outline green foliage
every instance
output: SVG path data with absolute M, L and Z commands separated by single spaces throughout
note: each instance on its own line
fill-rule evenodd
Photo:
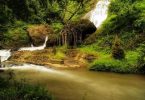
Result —
M 11 80 L 7 77 L 2 77 L 4 75 L 0 74 L 2 75 L 0 78 L 0 98 L 3 100 L 19 100 L 17 99 L 22 100 L 52 100 L 52 96 L 51 98 L 50 94 L 48 94 L 48 91 L 43 88 L 39 86 L 27 84 L 25 81 L 18 82 L 14 80 Z
M 1 13 L 0 20 L 0 29 L 4 23 L 5 24 L 9 23 L 12 19 L 12 13 L 11 9 L 9 9 L 7 5 L 4 5 L 4 2 L 0 2 L 0 15 Z
M 112 57 L 116 59 L 119 59 L 120 60 L 125 58 L 125 54 L 123 48 L 121 46 L 121 42 L 119 38 L 118 39 L 118 35 L 117 37 L 116 35 L 114 43 L 112 47 Z
M 82 1 L 76 0 L 54 0 L 56 1 L 50 0 L 22 0 L 24 1 L 16 0 L 1 0 L 0 2 L 0 6 L 2 6 L 0 10 L 1 13 L 2 11 L 2 16 L 0 16 L 0 21 L 3 21 L 4 23 L 10 20 L 14 20 L 10 18 L 13 18 L 17 20 L 22 20 L 26 22 L 37 23 L 47 23 L 58 22 L 58 21 L 63 23 L 68 21 L 71 20 L 79 20 L 77 19 L 81 17 L 82 13 L 83 15 L 86 11 L 90 10 L 85 8 L 89 8 L 85 6 L 91 5 L 92 0 L 91 1 L 85 0 L 80 0 Z
M 134 30 L 136 34 L 137 33 L 144 32 L 144 28 L 143 28 L 145 24 L 145 4 L 144 6 L 145 1 L 143 0 L 112 0 L 109 8 L 109 14 L 107 19 L 102 26 L 103 28 L 103 33 L 106 34 L 110 34 L 119 33 L 121 34 L 125 32 L 129 32 L 131 35 Z
M 27 26 L 25 25 L 27 24 L 21 21 L 16 21 L 13 27 L 9 28 L 7 32 L 5 32 L 2 40 L 3 41 L 3 45 L 9 46 L 13 47 L 14 45 L 16 47 L 20 45 L 22 46 L 23 45 L 28 45 L 29 42 L 29 38 L 27 34 L 26 28 Z
M 62 60 L 60 59 L 64 59 L 65 55 L 63 52 L 59 51 L 55 52 L 57 53 L 51 58 L 59 59 Z
M 140 52 L 138 58 L 137 62 L 138 60 L 137 65 L 137 66 L 140 72 L 141 71 L 143 73 L 145 73 L 145 44 L 142 44 L 138 50 Z
M 91 70 L 100 71 L 108 71 L 112 72 L 125 73 L 140 73 L 142 72 L 138 71 L 135 65 L 137 64 L 138 52 L 130 51 L 131 52 L 127 52 L 126 59 L 120 60 L 113 59 L 110 57 L 111 56 L 106 54 L 100 55 L 100 57 L 91 64 L 90 65 L 89 69 Z
M 58 34 L 63 27 L 63 24 L 61 23 L 52 23 L 52 26 L 54 30 L 54 32 Z
M 22 0 L 24 1 L 16 0 L 1 0 L 0 3 L 0 15 L 1 13 L 0 20 L 0 40 L 1 38 L 0 44 L 7 45 L 11 46 L 12 45 L 12 41 L 16 41 L 17 43 L 14 42 L 13 44 L 17 46 L 18 44 L 19 46 L 18 42 L 23 45 L 27 44 L 28 40 L 28 38 L 25 30 L 27 25 L 22 25 L 21 21 L 22 22 L 26 24 L 46 24 L 46 23 L 50 25 L 54 28 L 55 33 L 59 34 L 60 31 L 65 23 L 67 23 L 70 21 L 75 21 L 80 19 L 85 13 L 91 9 L 91 6 L 94 1 L 94 0 L 89 1 L 87 0 L 43 0 Z M 1 43 L 2 41 L 4 42 L 2 43 Z
M 96 42 L 98 45 L 99 46 L 103 48 L 104 47 L 108 49 L 112 43 L 114 36 L 115 35 L 117 34 L 121 39 L 124 45 L 123 44 L 124 49 L 128 50 L 131 49 L 135 50 L 139 45 L 145 41 L 145 38 L 143 38 L 145 34 L 144 31 L 145 31 L 144 27 L 145 23 L 145 0 L 111 0 L 111 3 L 109 7 L 108 16 L 107 18 L 102 25 L 98 30 L 96 33 Z

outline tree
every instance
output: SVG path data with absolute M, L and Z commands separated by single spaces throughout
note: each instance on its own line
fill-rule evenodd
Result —
M 118 37 L 117 35 L 116 35 L 113 46 L 112 47 L 112 57 L 116 59 L 119 59 L 120 60 L 125 58 L 125 53 L 121 45 L 121 41 Z
M 138 58 L 137 67 L 140 69 L 138 70 L 144 73 L 145 73 L 145 44 L 142 44 L 139 49 L 140 50 L 138 50 L 140 54 Z

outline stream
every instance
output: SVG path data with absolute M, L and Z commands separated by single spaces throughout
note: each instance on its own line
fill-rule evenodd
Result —
M 33 84 L 38 84 L 43 86 L 54 96 L 56 100 L 145 100 L 145 77 L 144 75 L 126 74 L 120 74 L 105 72 L 95 72 L 89 71 L 86 69 L 66 70 L 56 70 L 48 67 L 30 64 L 24 64 L 20 65 L 13 65 L 10 67 L 5 67 L 0 68 L 0 70 L 7 70 L 11 69 L 14 70 L 17 79 L 24 79 L 29 82 Z M 9 50 L 0 50 L 1 60 L 2 61 L 6 61 L 11 55 L 11 51 Z
M 85 69 L 69 70 L 56 70 L 44 67 L 45 66 L 41 66 L 31 65 L 25 64 L 25 67 L 21 67 L 17 68 L 13 67 L 12 69 L 15 69 L 16 73 L 16 77 L 19 79 L 23 78 L 33 84 L 37 84 L 42 85 L 53 95 L 56 100 L 145 100 L 145 77 L 144 75 L 124 74 L 120 74 L 105 72 L 95 72 L 89 71 Z

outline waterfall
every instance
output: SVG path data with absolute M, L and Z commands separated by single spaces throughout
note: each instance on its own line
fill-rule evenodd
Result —
M 36 47 L 31 44 L 31 47 L 24 47 L 19 49 L 19 51 L 29 51 L 42 50 L 45 48 L 48 40 L 48 36 L 46 36 L 44 44 L 41 46 Z
M 6 61 L 11 55 L 11 50 L 0 50 L 0 59 L 1 57 L 0 62 Z
M 110 4 L 109 0 L 99 0 L 101 1 L 97 1 L 99 2 L 97 3 L 95 8 L 91 11 L 89 20 L 94 23 L 94 24 L 97 28 L 100 27 L 100 26 L 107 17 L 107 13 L 109 4 Z
M 29 51 L 42 50 L 45 48 L 48 40 L 48 36 L 46 36 L 45 41 L 43 45 L 38 47 L 34 47 L 32 44 L 31 47 L 28 47 L 20 48 L 19 51 L 25 51 L 23 50 Z M 8 59 L 11 55 L 11 50 L 0 50 L 0 62 L 4 62 L 4 61 L 8 60 Z

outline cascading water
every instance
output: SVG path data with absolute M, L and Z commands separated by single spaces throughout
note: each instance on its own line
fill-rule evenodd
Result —
M 46 36 L 45 41 L 43 45 L 38 47 L 34 47 L 32 44 L 31 47 L 28 47 L 20 48 L 19 51 L 25 51 L 23 50 L 29 51 L 42 50 L 45 48 L 48 40 L 48 36 Z M 8 59 L 11 55 L 11 50 L 0 50 L 0 62 L 4 62 L 4 61 L 8 60 Z
M 91 14 L 89 20 L 94 23 L 94 24 L 97 28 L 100 27 L 100 26 L 107 17 L 107 13 L 109 4 L 110 4 L 109 0 L 102 0 L 98 1 L 98 3 L 96 5 L 95 9 L 94 9 L 90 12 Z
M 48 40 L 48 36 L 46 36 L 44 44 L 41 46 L 36 47 L 32 45 L 30 46 L 32 47 L 24 47 L 19 49 L 19 51 L 29 51 L 42 50 L 45 48 Z
M 59 71 L 49 68 L 47 68 L 44 66 L 37 65 L 31 64 L 23 64 L 21 65 L 14 66 L 8 67 L 0 68 L 0 70 L 7 70 L 11 69 L 12 70 L 33 70 L 41 72 L 45 72 L 57 74 L 61 75 L 65 75 L 66 74 Z
M 0 50 L 0 58 L 1 56 L 0 62 L 6 61 L 11 55 L 11 50 Z

